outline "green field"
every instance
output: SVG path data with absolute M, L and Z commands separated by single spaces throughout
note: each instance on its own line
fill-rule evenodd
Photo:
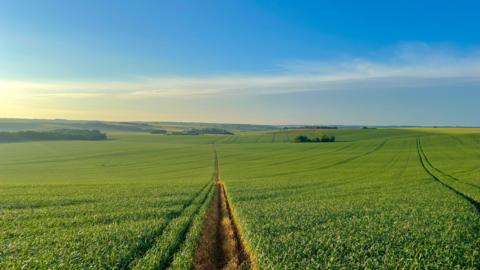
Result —
M 80 268 L 96 268 L 134 266 L 138 258 L 150 254 L 149 249 L 161 240 L 161 245 L 170 247 L 166 260 L 171 260 L 182 239 L 176 239 L 189 225 L 190 221 L 199 211 L 198 207 L 205 203 L 205 196 L 210 190 L 213 164 L 211 160 L 211 145 L 188 145 L 158 144 L 145 140 L 132 141 L 116 139 L 106 142 L 37 142 L 4 144 L 0 145 L 0 228 L 0 268 L 54 268 L 71 265 Z M 167 237 L 168 231 L 176 237 Z
M 219 145 L 220 160 L 222 161 L 223 175 L 242 222 L 246 235 L 254 249 L 262 269 L 303 269 L 344 268 L 350 269 L 367 268 L 412 268 L 475 269 L 480 266 L 480 211 L 475 205 L 431 177 L 422 166 L 417 149 L 417 138 L 421 138 L 423 148 L 431 162 L 445 173 L 433 172 L 443 182 L 476 201 L 480 201 L 480 175 L 478 170 L 480 162 L 479 135 L 443 136 L 379 130 L 370 132 L 372 139 L 366 139 L 363 131 L 358 134 L 359 140 L 355 140 L 353 133 L 346 132 L 349 142 L 332 144 L 238 145 Z
M 340 129 L 334 130 L 241 131 L 236 135 L 166 136 L 126 131 L 109 132 L 107 141 L 77 141 L 0 143 L 0 269 L 57 269 L 62 268 L 85 269 L 190 269 L 206 211 L 213 195 L 214 147 L 218 150 L 221 178 L 225 183 L 240 226 L 260 269 L 361 269 L 365 268 L 412 269 L 424 268 L 443 269 L 480 269 L 480 132 L 464 131 L 444 132 L 408 129 Z M 336 143 L 292 143 L 297 135 L 318 136 L 322 134 L 333 135 L 338 139 Z

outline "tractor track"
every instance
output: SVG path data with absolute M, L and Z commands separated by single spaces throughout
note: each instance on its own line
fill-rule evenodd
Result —
M 338 165 L 344 164 L 369 155 L 380 150 L 385 145 L 388 140 L 384 140 L 383 142 L 378 145 L 373 149 L 369 151 L 359 155 L 355 156 L 342 160 L 336 162 L 325 166 L 316 168 L 317 169 L 322 169 L 334 167 Z
M 426 172 L 428 174 L 436 181 L 445 187 L 464 199 L 468 202 L 473 206 L 474 206 L 477 212 L 477 214 L 480 214 L 480 203 L 464 193 L 456 189 L 444 181 L 443 181 L 433 173 L 433 171 L 428 167 L 433 167 L 431 168 L 435 170 L 435 169 L 428 160 L 427 156 L 423 150 L 421 143 L 421 139 L 417 138 L 417 151 L 419 156 L 420 162 L 422 166 Z
M 210 189 L 205 195 L 202 199 L 201 203 L 198 205 L 194 212 L 191 216 L 186 227 L 183 228 L 180 235 L 181 241 L 178 242 L 174 247 L 168 256 L 167 260 L 166 260 L 164 265 L 166 265 L 161 269 L 169 269 L 172 264 L 174 259 L 174 255 L 178 252 L 185 241 L 187 236 L 187 234 L 190 230 L 192 226 L 194 218 L 197 216 L 200 211 L 200 210 L 207 200 L 211 191 Z
M 197 193 L 185 203 L 184 203 L 179 211 L 174 211 L 167 215 L 168 221 L 158 227 L 155 231 L 150 234 L 144 236 L 141 242 L 142 244 L 136 247 L 118 263 L 116 268 L 121 269 L 129 269 L 130 265 L 137 259 L 143 257 L 147 252 L 154 244 L 156 239 L 162 235 L 165 229 L 172 221 L 181 216 L 184 210 L 191 205 L 194 201 L 210 184 L 208 183 L 200 189 Z
M 425 158 L 426 163 L 433 169 L 444 176 L 449 178 L 455 181 L 460 182 L 463 184 L 465 184 L 475 188 L 480 189 L 480 186 L 476 185 L 471 183 L 465 182 L 439 169 L 432 164 L 428 157 L 425 153 L 422 146 L 420 141 L 419 140 L 420 149 L 422 153 Z
M 217 151 L 214 146 L 215 170 L 215 184 L 216 188 L 213 200 L 210 207 L 207 212 L 201 238 L 195 255 L 194 264 L 194 269 L 203 270 L 213 270 L 226 269 L 230 270 L 243 269 L 256 269 L 252 262 L 252 258 L 247 249 L 244 241 L 241 236 L 240 231 L 234 216 L 232 207 L 228 198 L 224 183 L 220 179 L 220 171 Z

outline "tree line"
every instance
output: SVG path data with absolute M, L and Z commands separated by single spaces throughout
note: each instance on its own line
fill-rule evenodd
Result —
M 213 128 L 203 128 L 197 129 L 196 128 L 192 129 L 183 131 L 173 132 L 172 131 L 171 135 L 195 135 L 212 134 L 229 135 L 233 135 L 235 134 L 225 129 Z
M 301 136 L 297 136 L 294 141 L 298 143 L 313 142 L 335 142 L 336 139 L 335 136 L 333 136 L 323 135 L 323 136 L 319 138 L 319 137 L 312 138 L 312 139 L 306 136 L 302 135 Z
M 288 127 L 284 127 L 283 129 L 338 129 L 338 127 L 336 126 L 297 126 L 291 127 L 292 126 Z
M 92 141 L 99 140 L 107 140 L 107 135 L 97 130 L 66 129 L 58 129 L 60 130 L 42 131 L 28 131 L 6 132 L 0 132 L 0 142 L 8 142 L 31 141 L 60 140 L 88 140 Z

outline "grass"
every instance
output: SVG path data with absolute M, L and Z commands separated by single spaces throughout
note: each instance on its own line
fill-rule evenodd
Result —
M 165 136 L 131 132 L 109 132 L 109 141 L 95 142 L 75 141 L 8 143 L 0 146 L 0 268 L 83 268 L 188 269 L 192 267 L 208 208 L 213 197 L 212 175 L 214 166 L 212 143 L 215 143 L 219 155 L 221 176 L 225 183 L 235 219 L 260 269 L 389 268 L 478 269 L 480 265 L 480 214 L 470 200 L 480 202 L 480 149 L 480 135 L 466 131 L 442 132 L 412 129 L 341 129 L 337 130 L 304 130 L 244 132 L 233 136 L 210 135 L 202 136 Z M 338 142 L 322 144 L 299 144 L 291 142 L 297 135 L 320 136 L 324 134 L 336 137 Z

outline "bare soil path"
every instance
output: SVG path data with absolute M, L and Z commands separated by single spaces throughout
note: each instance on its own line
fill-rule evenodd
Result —
M 215 173 L 216 191 L 210 207 L 207 214 L 200 241 L 195 257 L 194 266 L 195 269 L 207 270 L 226 269 L 230 270 L 237 269 L 253 269 L 250 257 L 241 239 L 239 230 L 235 221 L 225 188 L 224 184 L 220 179 L 220 172 L 217 152 L 214 149 L 215 157 Z

